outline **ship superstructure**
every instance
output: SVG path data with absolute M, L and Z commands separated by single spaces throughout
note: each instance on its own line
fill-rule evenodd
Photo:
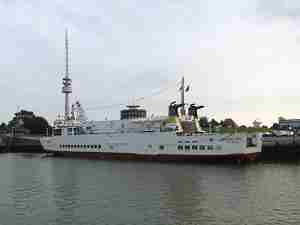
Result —
M 168 107 L 168 115 L 159 117 L 147 117 L 147 111 L 138 105 L 128 105 L 126 109 L 122 110 L 120 114 L 120 120 L 88 121 L 80 103 L 76 102 L 72 107 L 71 113 L 69 110 L 69 95 L 71 92 L 71 80 L 69 77 L 68 64 L 68 41 L 66 32 L 66 73 L 64 79 L 63 93 L 65 94 L 65 116 L 55 121 L 53 135 L 49 137 L 45 137 L 41 138 L 41 143 L 46 151 L 58 155 L 95 158 L 107 159 L 136 159 L 159 160 L 184 160 L 194 161 L 211 160 L 215 161 L 232 160 L 242 161 L 243 160 L 254 160 L 261 151 L 261 136 L 257 134 L 234 133 L 228 134 L 212 133 L 208 133 L 202 130 L 199 123 L 198 111 L 205 106 L 193 104 L 187 105 L 184 98 L 185 91 L 190 87 L 185 87 L 184 78 L 182 78 L 180 88 L 181 99 L 180 103 L 171 102 Z

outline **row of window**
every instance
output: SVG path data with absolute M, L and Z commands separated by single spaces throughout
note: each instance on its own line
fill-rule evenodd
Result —
M 61 148 L 84 148 L 97 149 L 101 149 L 101 145 L 100 144 L 98 145 L 94 144 L 96 145 L 82 144 L 62 144 L 58 146 Z
M 178 143 L 195 143 L 199 142 L 196 140 L 192 140 L 194 141 L 178 141 Z M 210 143 L 211 142 L 215 140 L 213 138 L 209 138 Z
M 178 145 L 177 148 L 179 151 L 183 151 L 183 150 L 187 151 L 192 150 L 221 150 L 222 148 L 223 147 L 219 145 L 215 146 L 211 145 L 204 146 L 206 145 Z M 85 148 L 92 149 L 101 149 L 102 146 L 99 144 L 90 145 L 88 144 L 62 144 L 58 146 L 61 148 L 67 149 L 74 148 L 80 148 L 87 149 Z M 165 146 L 164 145 L 160 145 L 159 148 L 160 150 L 164 150 L 165 148 Z M 150 145 L 147 146 L 150 147 Z M 152 148 L 152 145 L 151 146 Z
M 185 146 L 181 145 L 178 145 L 177 148 L 180 151 L 186 150 L 184 151 L 195 150 L 221 150 L 222 148 L 222 146 L 218 145 L 217 146 L 209 145 L 205 146 L 207 145 L 183 145 Z

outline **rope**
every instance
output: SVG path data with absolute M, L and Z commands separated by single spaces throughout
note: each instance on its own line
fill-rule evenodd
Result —
M 123 103 L 116 103 L 109 105 L 90 107 L 89 107 L 84 110 L 89 111 L 103 110 L 106 109 L 115 108 L 127 105 L 128 104 L 121 102 Z M 167 91 L 173 87 L 174 87 L 173 85 L 169 84 L 170 86 L 167 87 L 154 92 L 150 95 L 145 96 L 135 99 L 136 102 L 145 100 L 161 94 Z M 177 84 L 178 86 L 178 81 Z

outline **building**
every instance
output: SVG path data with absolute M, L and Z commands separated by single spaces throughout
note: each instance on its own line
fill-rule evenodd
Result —
M 279 123 L 279 127 L 281 130 L 285 130 L 300 129 L 300 119 L 290 119 L 280 118 L 278 119 Z
M 252 122 L 254 128 L 260 128 L 260 127 L 262 123 L 262 122 L 257 119 L 254 121 L 253 120 L 253 124 Z
M 18 119 L 22 119 L 26 118 L 33 119 L 35 116 L 33 112 L 24 110 L 20 110 L 22 111 L 15 113 L 15 117 Z

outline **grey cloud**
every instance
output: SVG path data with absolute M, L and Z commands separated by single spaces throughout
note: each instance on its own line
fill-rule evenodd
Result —
M 228 99 L 238 95 L 250 96 L 254 88 L 258 95 L 262 95 L 265 89 L 260 81 L 271 81 L 274 95 L 293 90 L 297 93 L 298 87 L 290 87 L 286 90 L 276 86 L 282 84 L 271 76 L 278 71 L 289 71 L 286 75 L 293 85 L 299 83 L 296 77 L 292 77 L 289 69 L 294 58 L 299 58 L 297 44 L 293 42 L 293 27 L 289 27 L 285 24 L 266 26 L 256 22 L 256 15 L 251 18 L 256 9 L 256 1 L 247 0 L 241 1 L 230 0 L 226 1 L 211 0 L 165 1 L 156 0 L 150 1 L 123 0 L 100 1 L 96 0 L 84 1 L 65 1 L 61 0 L 45 1 L 10 1 L 0 0 L 1 18 L 1 39 L 0 46 L 2 54 L 0 65 L 1 81 L 0 95 L 12 92 L 0 114 L 0 120 L 7 121 L 18 105 L 38 110 L 52 121 L 59 111 L 63 111 L 63 96 L 61 92 L 61 80 L 64 69 L 64 28 L 69 27 L 71 60 L 71 76 L 73 80 L 72 100 L 81 99 L 85 108 L 121 101 L 126 104 L 131 97 L 147 96 L 167 83 L 174 81 L 175 86 L 178 77 L 184 75 L 193 83 L 192 90 L 196 99 L 208 106 L 208 111 L 220 115 L 234 110 L 238 115 L 239 108 L 236 102 L 235 108 L 229 107 L 224 96 Z M 299 7 L 283 8 L 281 1 L 259 1 L 260 14 L 285 15 L 295 14 Z M 178 92 L 174 91 L 157 97 L 142 103 L 153 113 L 165 112 L 170 99 L 176 99 Z M 104 113 L 100 111 L 92 114 L 91 119 L 101 119 L 107 114 L 119 116 L 118 108 Z M 300 70 L 295 62 L 293 69 L 295 75 Z M 280 55 L 286 55 L 287 60 L 279 61 Z M 253 106 L 254 101 L 241 99 Z M 277 110 L 274 102 L 272 112 Z M 280 43 L 286 43 L 281 50 Z M 295 105 L 294 112 L 299 111 Z M 193 97 L 191 93 L 188 98 Z
M 258 1 L 257 11 L 263 15 L 271 16 L 274 17 L 296 19 L 298 20 L 300 16 L 300 3 L 299 1 L 291 0 L 262 0 Z

